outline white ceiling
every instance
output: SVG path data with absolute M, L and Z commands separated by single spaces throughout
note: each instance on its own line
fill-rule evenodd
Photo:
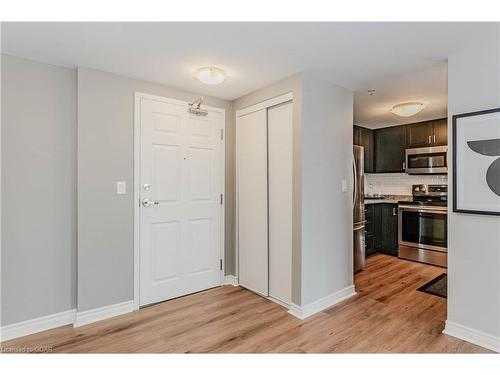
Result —
M 111 72 L 135 78 L 157 82 L 182 89 L 231 100 L 298 72 L 306 71 L 355 91 L 355 123 L 371 127 L 399 124 L 401 120 L 387 111 L 392 105 L 402 101 L 417 100 L 428 102 L 428 106 L 420 115 L 409 118 L 406 122 L 446 116 L 446 59 L 453 52 L 465 46 L 483 43 L 498 37 L 498 23 L 2 23 L 2 52 L 43 62 L 70 67 L 83 66 Z M 216 87 L 204 86 L 192 76 L 196 68 L 214 64 L 229 73 L 227 81 Z M 376 94 L 370 97 L 365 90 L 376 89 Z
M 447 63 L 443 60 L 432 67 L 398 75 L 388 75 L 374 83 L 373 87 L 376 91 L 372 96 L 366 91 L 355 91 L 354 95 L 355 111 L 355 124 L 372 128 L 403 124 L 447 117 Z M 418 101 L 426 103 L 425 107 L 419 114 L 409 117 L 400 117 L 389 112 L 393 105 L 400 102 Z

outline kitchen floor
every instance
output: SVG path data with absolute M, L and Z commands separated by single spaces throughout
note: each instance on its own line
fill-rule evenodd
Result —
M 55 352 L 85 352 L 108 353 L 114 352 L 183 353 L 204 353 L 208 352 L 229 353 L 372 353 L 376 352 L 383 353 L 476 353 L 490 351 L 455 338 L 442 334 L 446 317 L 446 299 L 415 290 L 446 270 L 441 268 L 398 259 L 387 255 L 375 255 L 368 258 L 365 270 L 355 274 L 357 295 L 331 308 L 302 321 L 288 314 L 285 308 L 240 287 L 224 286 L 158 304 L 118 317 L 79 328 L 63 327 L 3 343 L 1 351 L 8 352 L 9 348 L 36 347 Z

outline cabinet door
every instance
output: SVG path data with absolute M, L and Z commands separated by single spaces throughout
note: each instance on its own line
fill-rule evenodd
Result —
M 423 122 L 411 124 L 407 125 L 407 135 L 408 147 L 411 148 L 431 146 L 433 142 L 433 121 L 426 121 L 428 122 Z
M 397 236 L 398 231 L 397 210 L 397 204 L 380 204 L 380 217 L 381 223 L 380 225 L 382 229 L 381 234 L 381 252 L 391 255 L 397 256 L 398 243 Z
M 359 128 L 359 145 L 364 147 L 364 165 L 365 173 L 374 173 L 374 138 L 372 130 L 363 128 Z
M 448 122 L 446 118 L 442 119 L 436 120 L 433 121 L 434 130 L 434 134 L 433 139 L 434 145 L 447 145 L 448 131 Z
M 382 212 L 381 210 L 382 204 L 378 203 L 377 204 L 373 204 L 373 234 L 374 238 L 373 243 L 374 251 L 381 251 L 383 243 L 382 242 L 383 231 L 382 222 L 382 218 L 381 216 Z
M 357 126 L 354 126 L 353 129 L 353 145 L 357 145 L 360 146 L 360 136 L 361 128 Z
M 365 217 L 366 221 L 365 226 L 365 255 L 368 256 L 376 252 L 375 246 L 374 225 L 374 208 L 375 204 L 366 204 L 365 207 Z
M 404 172 L 404 167 L 406 143 L 406 128 L 403 126 L 396 126 L 387 128 L 377 129 L 375 132 L 375 171 L 378 173 Z

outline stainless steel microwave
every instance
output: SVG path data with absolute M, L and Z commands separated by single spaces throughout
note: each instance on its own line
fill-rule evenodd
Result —
M 447 174 L 448 170 L 447 161 L 447 156 L 448 146 L 435 146 L 433 147 L 427 147 L 406 149 L 406 173 L 411 174 Z

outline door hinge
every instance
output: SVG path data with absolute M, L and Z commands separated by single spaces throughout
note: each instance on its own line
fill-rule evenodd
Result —
M 220 204 L 223 205 L 223 194 L 220 194 Z
M 221 139 L 222 140 L 223 140 L 224 134 L 224 129 L 221 128 L 221 133 L 220 131 Z
M 220 270 L 222 270 L 222 259 L 220 259 Z

